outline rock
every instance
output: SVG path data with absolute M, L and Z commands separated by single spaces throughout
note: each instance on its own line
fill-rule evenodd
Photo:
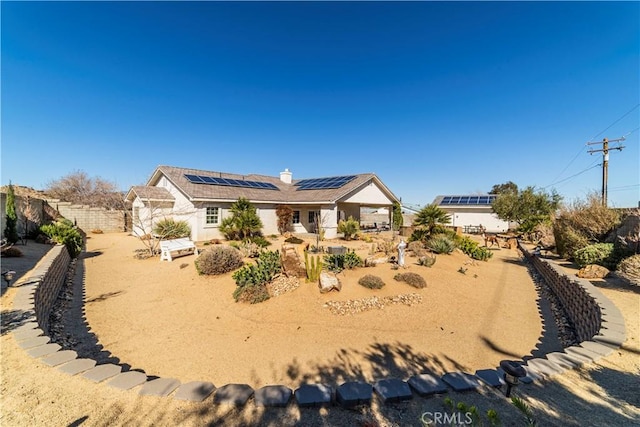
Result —
M 326 293 L 335 290 L 340 291 L 342 286 L 339 280 L 335 274 L 323 271 L 322 271 L 320 275 L 319 285 L 321 293 Z
M 285 274 L 290 277 L 306 277 L 306 271 L 304 265 L 302 262 L 294 245 L 282 245 L 282 267 Z
M 605 277 L 609 274 L 609 270 L 603 266 L 597 265 L 588 265 L 578 271 L 577 276 L 581 278 L 590 279 L 601 279 Z

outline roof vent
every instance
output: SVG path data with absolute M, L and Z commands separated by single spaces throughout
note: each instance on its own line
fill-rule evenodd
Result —
M 280 180 L 284 183 L 291 184 L 292 182 L 292 174 L 287 167 L 285 170 L 281 172 L 280 173 Z

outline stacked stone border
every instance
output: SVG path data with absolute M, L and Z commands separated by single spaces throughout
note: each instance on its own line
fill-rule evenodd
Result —
M 24 312 L 24 323 L 12 331 L 17 342 L 28 354 L 44 363 L 70 375 L 79 375 L 91 381 L 124 390 L 137 388 L 139 395 L 170 396 L 178 400 L 201 401 L 213 394 L 213 403 L 241 406 L 253 397 L 256 406 L 275 407 L 286 406 L 293 401 L 300 407 L 329 406 L 335 404 L 345 407 L 370 404 L 374 393 L 383 404 L 412 399 L 415 395 L 424 397 L 454 391 L 476 391 L 483 387 L 502 387 L 504 373 L 500 368 L 482 369 L 473 374 L 462 372 L 449 372 L 439 377 L 428 373 L 416 374 L 405 381 L 397 378 L 382 378 L 371 384 L 359 381 L 348 381 L 334 389 L 326 384 L 302 384 L 294 391 L 283 385 L 269 385 L 255 390 L 247 384 L 229 384 L 216 388 L 213 383 L 206 381 L 195 381 L 183 384 L 172 378 L 149 378 L 145 373 L 134 370 L 123 372 L 121 366 L 113 364 L 97 364 L 96 360 L 79 358 L 75 351 L 62 349 L 60 345 L 52 343 L 48 335 L 50 311 L 63 284 L 70 260 L 65 246 L 57 245 L 46 254 L 28 279 L 24 281 L 15 296 L 13 308 Z M 542 357 L 519 361 L 528 373 L 522 382 L 542 381 L 555 375 L 609 355 L 626 340 L 625 320 L 616 306 L 588 281 L 567 275 L 557 264 L 535 255 L 521 244 L 520 248 L 556 294 L 574 325 L 581 344 L 568 347 L 561 352 L 552 352 Z

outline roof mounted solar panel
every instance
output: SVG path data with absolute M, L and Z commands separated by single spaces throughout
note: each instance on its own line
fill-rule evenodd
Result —
M 349 176 L 341 176 L 322 178 L 317 178 L 300 180 L 294 185 L 298 187 L 298 190 L 326 189 L 331 189 L 340 188 L 357 177 L 354 174 Z
M 273 184 L 264 182 L 217 177 L 203 176 L 201 175 L 185 174 L 185 178 L 191 183 L 198 184 L 204 184 L 248 188 L 278 190 L 280 189 Z

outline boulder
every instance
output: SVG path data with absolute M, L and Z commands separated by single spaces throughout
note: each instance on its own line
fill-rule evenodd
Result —
M 603 266 L 592 264 L 593 265 L 588 265 L 579 270 L 577 274 L 578 277 L 588 279 L 601 279 L 605 277 L 609 274 L 609 270 Z
M 342 286 L 342 285 L 336 275 L 333 273 L 322 271 L 320 275 L 319 286 L 321 293 L 325 293 L 329 292 L 333 290 L 340 291 Z
M 282 252 L 282 265 L 283 271 L 287 277 L 306 277 L 306 270 L 304 264 L 300 258 L 296 249 L 294 245 L 283 245 Z

